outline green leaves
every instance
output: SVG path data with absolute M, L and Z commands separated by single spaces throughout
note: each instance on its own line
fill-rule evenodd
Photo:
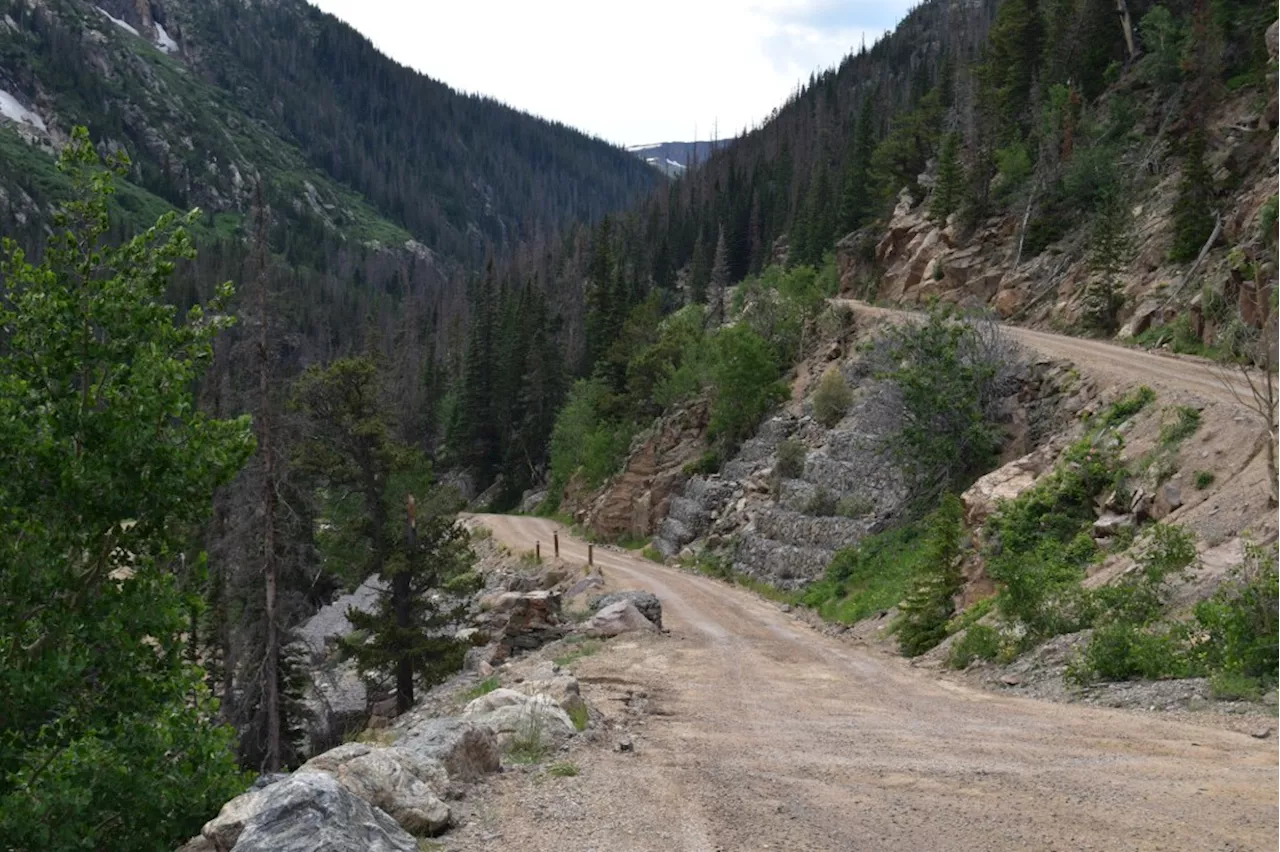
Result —
M 85 131 L 77 129 L 59 164 L 78 193 L 57 218 L 64 230 L 51 236 L 42 264 L 34 266 L 9 242 L 0 274 L 0 509 L 0 834 L 16 848 L 168 849 L 193 833 L 239 785 L 227 731 L 219 727 L 186 644 L 192 603 L 179 590 L 178 575 L 199 570 L 181 559 L 187 527 L 208 512 L 214 488 L 230 480 L 254 448 L 246 419 L 222 421 L 197 413 L 190 391 L 211 356 L 211 340 L 229 322 L 216 302 L 179 322 L 163 296 L 176 262 L 194 254 L 184 229 L 191 217 L 168 217 L 121 246 L 103 245 L 113 174 L 101 166 Z
M 934 307 L 924 323 L 891 327 L 884 338 L 879 377 L 894 384 L 901 398 L 899 430 L 888 439 L 888 451 L 910 480 L 911 492 L 921 506 L 932 506 L 946 491 L 961 492 L 976 474 L 986 470 L 999 448 L 1001 435 L 990 416 L 1002 372 L 1013 357 L 1012 351 L 1002 346 L 994 328 L 989 336 L 947 307 Z

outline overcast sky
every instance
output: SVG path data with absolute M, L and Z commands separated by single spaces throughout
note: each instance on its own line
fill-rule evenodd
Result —
M 389 56 L 463 91 L 486 94 L 525 111 L 565 123 L 622 145 L 694 139 L 709 139 L 716 121 L 722 139 L 764 119 L 812 71 L 832 66 L 865 39 L 868 45 L 896 23 L 912 4 L 906 0 L 637 0 L 631 4 L 612 0 L 311 0 L 315 5 L 349 22 Z

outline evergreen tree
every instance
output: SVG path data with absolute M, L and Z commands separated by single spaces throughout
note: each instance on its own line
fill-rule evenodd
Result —
M 1108 190 L 1100 202 L 1091 227 L 1089 264 L 1092 274 L 1086 289 L 1084 309 L 1088 323 L 1108 335 L 1114 334 L 1118 326 L 1118 317 L 1125 299 L 1118 281 L 1118 274 L 1127 262 L 1131 246 L 1131 216 L 1127 201 L 1125 186 L 1116 186 Z
M 475 559 L 468 532 L 449 514 L 436 514 L 419 521 L 414 495 L 408 494 L 405 505 L 405 534 L 402 542 L 393 548 L 382 575 L 390 581 L 390 591 L 380 595 L 374 612 L 348 611 L 355 632 L 348 637 L 345 644 L 363 672 L 392 674 L 396 682 L 397 712 L 404 713 L 413 706 L 416 683 L 430 687 L 460 669 L 466 646 L 454 639 L 448 628 L 466 615 L 466 597 L 458 597 L 452 606 L 447 604 L 445 595 L 430 593 L 444 589 L 450 592 L 474 591 L 473 575 L 467 576 Z
M 1205 162 L 1205 135 L 1202 127 L 1197 127 L 1192 132 L 1187 142 L 1178 193 L 1173 209 L 1174 239 L 1170 255 L 1171 259 L 1177 262 L 1186 262 L 1196 258 L 1213 230 L 1214 224 L 1212 208 L 1213 192 L 1212 180 Z
M 939 155 L 936 183 L 929 209 L 929 216 L 940 223 L 945 223 L 949 215 L 957 209 L 963 190 L 964 176 L 959 157 L 960 135 L 955 132 L 945 134 Z
M 726 303 L 730 274 L 724 229 L 721 225 L 718 235 L 708 291 L 707 314 L 708 327 L 714 329 L 723 324 L 726 318 Z
M 875 130 L 872 98 L 869 94 L 864 98 L 850 150 L 846 160 L 842 181 L 840 213 L 840 226 L 842 233 L 849 233 L 861 227 L 874 210 L 874 190 L 871 180 L 871 160 L 875 145 Z
M 711 273 L 711 263 L 712 259 L 709 255 L 703 233 L 701 228 L 694 244 L 688 281 L 689 290 L 687 297 L 687 304 L 705 304 Z
M 183 562 L 189 533 L 209 513 L 214 489 L 230 480 L 253 450 L 249 419 L 221 420 L 196 412 L 191 390 L 211 360 L 213 339 L 231 323 L 220 304 L 232 294 L 229 283 L 207 307 L 192 307 L 183 322 L 163 298 L 176 265 L 195 256 L 187 232 L 198 218 L 164 215 L 154 228 L 118 246 L 105 245 L 114 174 L 103 169 L 85 128 L 75 129 L 59 164 L 75 195 L 60 213 L 39 267 L 6 239 L 0 271 L 0 564 L 0 844 L 9 849 L 169 850 L 191 835 L 244 785 L 234 765 L 232 731 L 218 724 L 191 647 L 192 577 L 205 555 Z M 116 175 L 129 169 L 123 158 L 113 164 Z
M 946 625 L 955 613 L 954 599 L 963 587 L 964 579 L 960 569 L 960 544 L 963 531 L 963 508 L 958 498 L 948 493 L 942 500 L 938 509 L 930 520 L 922 560 L 921 579 L 908 597 L 900 605 L 901 616 L 895 625 L 901 651 L 905 656 L 914 657 L 926 652 L 946 638 Z
M 395 613 L 397 629 L 408 631 L 412 627 L 414 572 L 405 570 L 396 530 L 391 523 L 392 487 L 394 482 L 423 469 L 425 464 L 418 454 L 395 439 L 385 415 L 382 386 L 375 363 L 368 357 L 338 359 L 326 367 L 312 366 L 295 382 L 293 403 L 308 420 L 308 431 L 296 450 L 295 468 L 310 478 L 319 493 L 358 500 L 358 508 L 349 513 L 351 528 L 339 531 L 354 542 L 353 552 L 363 555 L 362 576 L 380 575 L 389 589 L 390 606 Z M 397 703 L 402 713 L 413 701 L 414 656 L 407 652 L 397 661 L 396 672 Z
M 1042 55 L 1043 29 L 1037 0 L 1003 0 L 988 37 L 984 61 L 979 71 L 987 96 L 991 99 L 997 128 L 996 135 L 1002 145 L 1019 139 L 1030 118 L 1029 109 L 1033 84 Z

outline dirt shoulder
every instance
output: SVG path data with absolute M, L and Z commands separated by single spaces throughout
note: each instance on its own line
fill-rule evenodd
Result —
M 605 651 L 572 664 L 587 696 L 606 716 L 597 742 L 576 744 L 567 757 L 581 771 L 574 777 L 553 777 L 541 772 L 511 772 L 475 794 L 468 824 L 448 837 L 448 848 L 541 850 L 1150 849 L 1274 849 L 1278 837 L 1276 740 L 1171 721 L 1156 714 L 1046 703 L 976 690 L 825 635 L 748 592 L 614 551 L 596 549 L 596 561 L 613 582 L 653 591 L 663 602 L 668 635 L 611 641 Z M 585 561 L 585 545 L 549 520 L 484 515 L 498 540 L 520 551 L 558 531 L 566 560 Z M 626 737 L 635 745 L 632 751 L 615 751 L 612 744 Z

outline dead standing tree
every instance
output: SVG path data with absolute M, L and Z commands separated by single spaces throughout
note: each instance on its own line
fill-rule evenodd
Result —
M 1276 388 L 1275 366 L 1278 358 L 1276 348 L 1280 340 L 1280 325 L 1275 314 L 1275 298 L 1280 295 L 1274 286 L 1275 275 L 1280 271 L 1280 195 L 1263 205 L 1261 233 L 1262 243 L 1270 257 L 1261 257 L 1252 263 L 1252 285 L 1240 296 L 1245 330 L 1239 337 L 1239 341 L 1220 365 L 1220 375 L 1222 382 L 1238 402 L 1261 418 L 1266 431 L 1265 444 L 1267 463 L 1267 479 L 1271 487 L 1271 506 L 1280 505 L 1280 429 L 1280 389 Z

